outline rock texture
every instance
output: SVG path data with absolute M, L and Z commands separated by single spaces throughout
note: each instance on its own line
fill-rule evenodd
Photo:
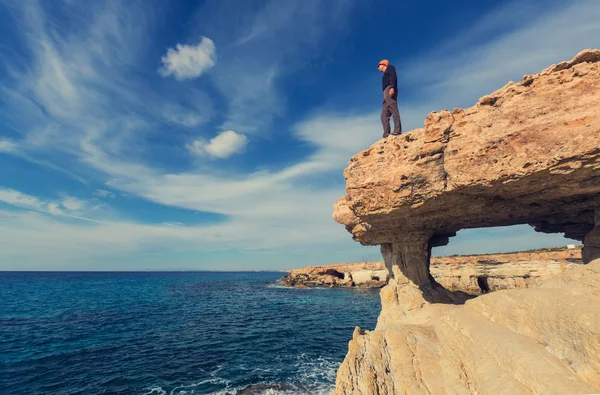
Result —
M 542 281 L 552 276 L 572 269 L 582 264 L 581 249 L 558 248 L 514 253 L 440 257 L 431 259 L 430 271 L 435 280 L 446 289 L 453 291 L 462 291 L 474 295 L 506 289 L 534 287 Z
M 383 262 L 361 262 L 357 263 L 322 266 L 314 266 L 290 271 L 287 276 L 282 277 L 281 282 L 284 286 L 299 287 L 350 287 L 373 288 L 379 288 L 387 284 L 388 278 L 388 272 Z
M 581 265 L 581 249 L 556 248 L 513 253 L 457 256 L 431 258 L 430 271 L 436 281 L 447 289 L 454 291 L 463 291 L 474 295 L 504 289 L 533 287 L 541 280 Z M 293 287 L 344 287 L 379 288 L 387 284 L 388 272 L 383 262 L 360 262 L 358 263 L 308 267 L 291 271 L 281 279 L 283 285 Z
M 593 230 L 595 201 L 600 189 L 600 50 L 582 52 L 574 60 L 550 67 L 539 74 L 525 76 L 521 82 L 510 84 L 483 99 L 473 108 L 431 113 L 425 121 L 425 127 L 400 136 L 383 139 L 352 158 L 344 174 L 347 181 L 347 194 L 338 201 L 335 208 L 334 219 L 347 227 L 356 240 L 366 245 L 401 243 L 407 238 L 421 237 L 442 244 L 459 229 L 533 223 L 539 231 L 560 232 L 580 241 Z M 598 233 L 590 241 L 598 243 Z
M 600 391 L 600 317 L 598 310 L 600 299 L 600 259 L 587 266 L 581 266 L 552 278 L 539 288 L 510 290 L 491 293 L 468 301 L 464 306 L 433 304 L 398 306 L 395 279 L 382 291 L 383 310 L 375 331 L 367 332 L 357 328 L 349 345 L 349 351 L 338 372 L 336 394 L 592 394 Z
M 336 203 L 334 218 L 348 229 L 356 241 L 366 245 L 379 245 L 391 278 L 381 291 L 382 309 L 375 332 L 356 330 L 347 357 L 338 372 L 336 394 L 469 394 L 580 394 L 600 392 L 600 287 L 600 110 L 600 50 L 585 50 L 570 61 L 554 65 L 481 99 L 473 108 L 429 114 L 424 128 L 380 141 L 352 158 L 345 172 L 348 193 Z M 504 290 L 477 297 L 443 288 L 430 272 L 431 247 L 443 245 L 460 229 L 529 223 L 540 232 L 559 232 L 584 243 L 582 266 L 555 276 L 535 288 Z

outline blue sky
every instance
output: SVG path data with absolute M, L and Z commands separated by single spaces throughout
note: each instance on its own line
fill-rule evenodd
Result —
M 142 1 L 0 0 L 0 270 L 284 269 L 314 264 L 380 259 L 378 248 L 356 245 L 344 228 L 331 219 L 333 202 L 344 193 L 343 170 L 352 155 L 380 139 L 381 76 L 375 68 L 381 58 L 389 58 L 398 69 L 401 113 L 405 131 L 420 126 L 430 110 L 471 106 L 483 95 L 559 61 L 569 59 L 583 48 L 600 48 L 600 3 L 596 0 L 554 1 L 494 1 L 272 0 Z M 561 235 L 540 235 L 525 227 L 463 231 L 437 254 L 489 252 L 568 244 Z

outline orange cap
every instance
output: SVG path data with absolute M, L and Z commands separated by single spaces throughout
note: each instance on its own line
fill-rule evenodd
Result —
M 389 66 L 389 61 L 386 59 L 384 59 L 380 61 L 379 64 L 380 65 Z

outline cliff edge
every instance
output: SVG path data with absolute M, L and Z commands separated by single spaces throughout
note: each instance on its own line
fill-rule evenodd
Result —
M 338 372 L 336 394 L 415 394 L 462 393 L 577 394 L 600 392 L 600 285 L 600 150 L 600 50 L 584 50 L 573 59 L 529 76 L 481 99 L 473 108 L 430 113 L 423 128 L 382 140 L 352 158 L 344 174 L 347 181 L 346 195 L 336 202 L 334 216 L 362 245 L 379 245 L 391 280 L 381 291 L 382 309 L 375 331 L 356 330 L 346 358 Z M 431 247 L 445 245 L 460 229 L 511 225 L 530 224 L 536 231 L 561 233 L 584 244 L 582 266 L 553 277 L 534 288 L 499 291 L 475 298 L 468 294 L 445 289 L 430 274 Z

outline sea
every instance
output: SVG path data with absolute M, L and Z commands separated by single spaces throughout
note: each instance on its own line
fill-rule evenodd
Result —
M 301 289 L 280 287 L 278 280 L 284 273 L 277 272 L 0 272 L 0 394 L 134 394 L 157 395 L 198 394 L 330 394 L 334 388 L 336 371 L 345 356 L 354 328 L 374 329 L 380 309 L 379 290 L 313 288 Z

